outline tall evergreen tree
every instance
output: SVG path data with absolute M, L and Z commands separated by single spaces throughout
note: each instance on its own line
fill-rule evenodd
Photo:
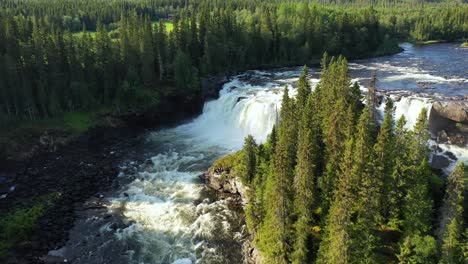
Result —
M 265 191 L 265 203 L 266 214 L 262 225 L 258 231 L 257 236 L 258 245 L 261 251 L 264 252 L 269 263 L 288 263 L 288 255 L 290 251 L 290 237 L 292 205 L 292 191 L 294 172 L 296 160 L 297 128 L 297 123 L 294 112 L 294 100 L 289 98 L 287 86 L 284 91 L 281 112 L 281 120 L 278 131 L 278 141 L 276 147 L 272 165 L 273 169 L 272 174 L 268 178 Z
M 385 217 L 388 217 L 389 213 L 388 200 L 389 197 L 388 192 L 394 188 L 392 177 L 395 161 L 395 152 L 397 148 L 395 140 L 394 129 L 394 114 L 395 110 L 392 99 L 389 98 L 386 102 L 384 118 L 381 128 L 377 137 L 377 141 L 374 147 L 374 153 L 375 153 L 373 161 L 374 172 L 374 176 L 380 184 L 378 187 L 378 192 L 380 196 L 378 203 L 381 210 L 380 214 Z
M 463 242 L 462 237 L 465 225 L 463 215 L 464 211 L 463 204 L 465 200 L 464 194 L 466 185 L 465 181 L 465 164 L 462 162 L 457 165 L 455 169 L 449 177 L 447 187 L 446 193 L 441 211 L 441 216 L 439 229 L 437 230 L 439 242 L 441 246 L 441 263 L 448 264 L 466 263 L 462 253 L 463 251 L 462 244 Z

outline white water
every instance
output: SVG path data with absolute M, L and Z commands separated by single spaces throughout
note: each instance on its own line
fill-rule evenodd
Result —
M 240 245 L 244 233 L 238 213 L 230 208 L 229 199 L 217 200 L 205 193 L 205 188 L 198 178 L 206 170 L 215 159 L 241 148 L 245 136 L 251 134 L 260 142 L 264 141 L 276 121 L 281 105 L 282 91 L 286 84 L 290 89 L 290 95 L 294 96 L 297 91 L 293 88 L 302 68 L 277 72 L 254 71 L 238 76 L 224 85 L 219 98 L 205 104 L 203 114 L 191 122 L 172 129 L 152 133 L 147 139 L 148 148 L 157 149 L 151 159 L 153 164 L 138 166 L 130 163 L 123 167 L 119 179 L 124 187 L 105 198 L 109 212 L 120 217 L 125 224 L 113 227 L 114 218 L 107 219 L 101 215 L 85 215 L 77 222 L 63 256 L 75 263 L 127 263 L 182 264 L 205 263 L 240 263 L 242 259 Z M 395 99 L 396 119 L 405 114 L 408 130 L 413 127 L 422 108 L 431 109 L 431 97 L 404 96 L 390 95 Z M 382 63 L 373 65 L 351 64 L 351 68 L 361 69 L 382 68 L 399 74 L 404 79 L 416 78 L 420 81 L 452 82 L 451 80 L 409 68 L 396 68 Z M 468 161 L 468 149 L 440 144 L 443 152 L 450 151 L 460 160 Z M 316 77 L 311 80 L 313 87 L 319 81 Z M 312 76 L 317 77 L 317 70 L 311 70 Z M 355 77 L 354 81 L 363 81 L 363 77 Z M 393 77 L 386 77 L 385 82 L 391 82 Z M 378 108 L 383 111 L 384 103 Z
M 240 241 L 244 234 L 241 220 L 236 211 L 229 208 L 230 200 L 216 200 L 205 193 L 205 187 L 198 178 L 211 164 L 215 159 L 241 148 L 245 137 L 250 133 L 260 142 L 264 141 L 275 123 L 280 106 L 284 83 L 273 82 L 258 86 L 243 82 L 237 77 L 224 86 L 218 99 L 205 104 L 203 114 L 191 122 L 172 129 L 152 133 L 147 139 L 148 146 L 154 146 L 161 150 L 151 158 L 152 164 L 148 163 L 133 170 L 129 170 L 134 164 L 123 166 L 119 178 L 125 184 L 119 191 L 106 198 L 109 212 L 114 215 L 119 215 L 127 225 L 117 228 L 112 228 L 112 221 L 94 216 L 87 217 L 77 224 L 75 233 L 81 233 L 80 240 L 85 236 L 86 243 L 71 240 L 68 244 L 64 256 L 76 263 L 134 263 L 171 264 L 208 263 L 238 263 L 242 258 Z M 96 239 L 94 232 L 107 239 Z M 293 96 L 296 90 L 289 87 Z
M 420 97 L 414 95 L 408 96 L 404 96 L 390 95 L 389 97 L 394 101 L 395 113 L 395 120 L 397 120 L 404 116 L 406 121 L 405 129 L 412 129 L 416 123 L 417 119 L 423 108 L 425 108 L 427 112 L 427 118 L 429 118 L 430 113 L 432 106 L 432 101 L 430 98 Z M 383 115 L 387 98 L 384 99 L 378 108 L 381 114 L 381 118 Z
M 124 192 L 129 195 L 110 199 L 112 210 L 118 210 L 125 205 L 124 217 L 136 223 L 115 233 L 116 238 L 123 241 L 129 240 L 138 241 L 140 250 L 133 260 L 146 263 L 229 263 L 229 257 L 222 252 L 227 250 L 219 240 L 225 240 L 227 244 L 240 239 L 242 235 L 231 223 L 237 219 L 235 213 L 228 208 L 228 202 L 224 200 L 213 201 L 202 196 L 203 186 L 197 179 L 214 159 L 232 151 L 240 149 L 246 135 L 251 134 L 260 142 L 265 140 L 276 120 L 281 101 L 283 86 L 272 83 L 262 86 L 255 86 L 242 82 L 237 78 L 225 85 L 218 99 L 205 104 L 203 114 L 190 123 L 173 129 L 153 133 L 149 139 L 152 143 L 163 144 L 170 142 L 166 152 L 159 154 L 151 159 L 154 165 L 138 173 L 138 178 L 126 186 Z M 202 199 L 199 205 L 193 202 Z M 295 90 L 291 89 L 291 94 L 295 95 Z M 127 177 L 124 173 L 120 177 Z
M 254 85 L 248 82 L 241 81 L 239 77 L 226 84 L 220 94 L 219 99 L 206 103 L 203 114 L 191 122 L 173 129 L 154 133 L 149 139 L 160 143 L 171 142 L 172 150 L 152 158 L 154 166 L 138 173 L 139 178 L 128 185 L 125 191 L 130 196 L 111 199 L 111 209 L 119 209 L 125 203 L 124 216 L 136 223 L 115 233 L 115 237 L 123 241 L 130 240 L 138 241 L 140 250 L 134 258 L 140 262 L 149 263 L 229 263 L 228 258 L 223 252 L 223 246 L 218 240 L 231 241 L 242 236 L 231 224 L 237 217 L 228 207 L 228 203 L 223 200 L 213 202 L 206 198 L 197 205 L 193 202 L 203 198 L 202 191 L 203 186 L 197 181 L 198 177 L 215 158 L 241 148 L 245 136 L 251 134 L 260 142 L 264 141 L 277 119 L 277 113 L 280 109 L 284 84 L 287 83 L 293 97 L 297 91 L 291 86 L 297 79 L 288 74 L 276 74 L 277 80 L 260 85 Z M 408 129 L 412 129 L 422 108 L 426 108 L 430 113 L 431 99 L 408 95 L 395 102 L 396 118 L 406 115 Z M 467 151 L 454 151 L 454 147 L 440 146 L 463 158 Z M 260 76 L 264 76 L 264 72 L 255 72 Z

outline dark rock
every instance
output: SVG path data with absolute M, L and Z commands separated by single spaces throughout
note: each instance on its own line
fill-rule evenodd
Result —
M 432 157 L 432 161 L 431 165 L 433 169 L 443 169 L 449 166 L 450 165 L 450 161 L 447 157 L 440 155 L 436 155 L 435 153 Z
M 467 139 L 462 134 L 458 133 L 455 133 L 457 134 L 451 135 L 448 139 L 448 143 L 451 144 L 457 145 L 462 147 L 466 146 L 467 142 Z
M 445 130 L 442 130 L 437 133 L 437 142 L 442 143 L 446 143 L 448 140 L 448 136 Z
M 452 152 L 448 151 L 447 150 L 444 154 L 449 158 L 453 160 L 454 161 L 458 160 L 457 159 L 457 157 Z
M 237 100 L 237 102 L 240 102 L 242 100 L 247 99 L 247 97 L 238 97 Z
M 216 76 L 212 77 L 202 78 L 201 83 L 202 87 L 203 97 L 205 100 L 210 99 L 214 99 L 218 97 L 219 96 L 219 92 L 222 88 L 225 83 L 229 81 L 230 80 L 226 77 L 228 76 L 220 75 L 222 76 Z

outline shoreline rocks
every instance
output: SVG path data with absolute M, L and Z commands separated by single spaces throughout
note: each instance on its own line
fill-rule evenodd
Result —
M 0 214 L 7 212 L 17 203 L 28 205 L 36 198 L 53 193 L 60 194 L 58 198 L 39 220 L 35 228 L 27 239 L 13 248 L 5 263 L 45 263 L 41 257 L 48 252 L 64 244 L 68 238 L 68 231 L 72 228 L 76 215 L 76 209 L 90 197 L 111 189 L 113 182 L 119 171 L 119 166 L 123 158 L 127 157 L 138 140 L 142 131 L 129 129 L 112 129 L 99 129 L 78 137 L 70 142 L 65 146 L 52 151 L 43 150 L 22 165 L 16 168 L 16 177 L 12 183 L 15 187 L 13 191 L 8 193 L 6 197 L 0 200 Z M 97 202 L 95 206 L 103 206 Z
M 248 187 L 243 185 L 241 181 L 236 177 L 230 174 L 225 171 L 220 171 L 218 172 L 210 168 L 207 172 L 200 176 L 201 179 L 204 180 L 206 185 L 210 188 L 220 193 L 224 194 L 235 195 L 239 197 L 240 207 L 241 205 L 243 210 L 247 203 L 247 197 Z M 253 237 L 250 233 L 245 239 L 243 243 L 244 264 L 262 264 L 262 258 L 261 254 L 256 247 L 252 244 Z

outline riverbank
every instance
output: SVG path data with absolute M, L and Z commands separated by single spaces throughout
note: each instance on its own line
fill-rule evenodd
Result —
M 219 90 L 227 79 L 218 77 L 211 77 L 204 86 L 202 98 L 197 98 L 190 104 L 163 104 L 160 112 L 132 112 L 116 115 L 107 112 L 83 113 L 68 113 L 60 120 L 50 120 L 21 125 L 2 131 L 3 142 L 13 147 L 0 160 L 0 255 L 0 259 L 6 263 L 43 263 L 40 257 L 46 255 L 48 251 L 64 245 L 68 238 L 68 232 L 72 228 L 76 215 L 75 209 L 82 206 L 85 201 L 94 196 L 98 201 L 104 192 L 117 187 L 114 180 L 119 171 L 119 167 L 125 159 L 138 160 L 137 149 L 147 131 L 173 126 L 196 116 L 201 112 L 204 101 L 216 97 Z

